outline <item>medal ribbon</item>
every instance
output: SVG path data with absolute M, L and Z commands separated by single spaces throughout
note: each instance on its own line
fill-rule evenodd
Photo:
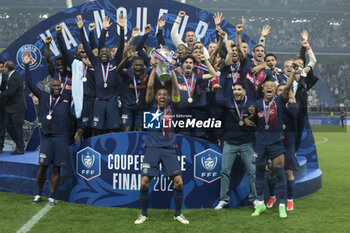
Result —
M 234 70 L 233 65 L 230 66 L 231 70 L 232 80 L 233 84 L 237 82 L 238 72 L 240 67 L 240 63 L 238 63 L 238 66 L 237 64 Z
M 49 111 L 48 115 L 52 115 L 53 111 L 55 107 L 59 101 L 66 85 L 67 84 L 67 80 L 69 79 L 66 78 L 65 82 L 62 88 L 61 89 L 60 94 L 58 98 L 56 100 L 53 107 L 51 107 L 52 105 L 52 96 L 50 93 L 50 98 L 49 96 L 50 100 Z
M 191 87 L 189 90 L 189 86 L 186 78 L 183 74 L 182 76 L 186 85 L 189 99 L 192 95 L 194 87 L 194 76 L 192 73 L 191 83 Z
M 264 112 L 265 122 L 267 126 L 269 122 L 270 112 L 270 108 L 273 103 L 275 106 L 275 98 L 273 98 L 272 101 L 271 100 L 268 106 L 268 109 L 265 102 L 263 98 L 263 102 Z M 275 110 L 276 114 L 278 113 Z
M 133 79 L 135 94 L 136 100 L 139 99 L 140 91 L 140 89 L 138 92 L 137 88 L 137 84 L 135 76 L 133 74 Z
M 105 69 L 103 65 L 104 64 L 101 64 L 103 77 L 104 83 L 107 83 L 108 79 L 109 69 L 109 63 L 107 63 L 107 71 L 105 71 Z
M 240 111 L 236 101 L 234 98 L 235 109 L 236 107 L 237 114 L 240 120 L 243 120 L 243 116 L 242 111 L 247 101 L 247 96 L 245 96 L 244 105 L 243 103 L 242 110 Z

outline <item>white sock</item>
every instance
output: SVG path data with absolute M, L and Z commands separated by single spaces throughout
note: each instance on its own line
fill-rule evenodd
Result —
M 285 206 L 285 204 L 284 203 L 280 203 L 279 206 Z

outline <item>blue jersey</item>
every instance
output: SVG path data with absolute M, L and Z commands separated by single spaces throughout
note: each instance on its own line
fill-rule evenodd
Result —
M 50 105 L 50 94 L 39 89 L 35 84 L 30 76 L 29 65 L 26 65 L 25 69 L 25 73 L 26 81 L 27 85 L 33 94 L 38 97 L 40 106 L 40 115 L 42 126 L 41 134 L 42 133 L 46 135 L 58 136 L 69 135 L 71 131 L 71 110 L 70 112 L 71 106 L 71 96 L 65 95 L 62 94 L 56 104 L 56 106 L 54 99 L 51 103 L 51 108 Z M 46 118 L 50 111 L 52 111 L 51 114 L 52 119 L 50 121 Z
M 239 125 L 244 122 L 244 119 L 249 115 L 248 108 L 254 104 L 247 99 L 236 102 L 238 109 L 236 107 L 234 97 L 230 96 L 225 102 L 226 109 L 224 119 L 224 140 L 232 144 L 243 143 L 247 143 L 252 142 L 251 130 L 244 125 Z
M 284 145 L 294 144 L 295 139 L 296 135 L 297 127 L 297 123 L 296 121 L 299 108 L 298 104 L 296 103 L 289 103 L 289 102 L 285 104 L 283 110 L 283 115 L 284 141 Z
M 115 58 L 108 62 L 102 63 L 100 58 L 95 56 L 92 51 L 90 47 L 87 43 L 83 30 L 80 30 L 81 37 L 83 46 L 86 53 L 89 59 L 93 66 L 96 88 L 96 98 L 100 100 L 108 100 L 112 101 L 116 100 L 119 95 L 120 89 L 120 83 L 118 82 L 117 67 L 118 61 L 120 61 L 119 53 L 116 54 Z M 118 51 L 123 48 L 119 47 Z
M 265 102 L 264 99 L 260 99 L 256 100 L 254 105 L 258 119 L 257 125 L 257 129 L 256 144 L 273 144 L 278 142 L 282 142 L 283 138 L 283 113 L 284 105 L 286 104 L 286 100 L 283 99 L 282 96 L 277 96 L 273 100 L 269 102 Z M 265 107 L 265 112 L 264 110 Z
M 254 75 L 250 70 L 254 67 L 255 67 L 254 63 L 252 62 L 250 58 L 246 57 L 241 63 L 241 80 L 245 82 L 246 86 L 247 95 L 249 99 L 253 100 L 257 100 L 258 99 L 263 98 L 262 87 L 264 82 L 267 81 L 273 81 L 273 77 L 271 71 L 267 69 L 262 69 Z
M 150 68 L 146 68 L 139 77 L 135 77 L 131 68 L 129 68 L 126 72 L 126 76 L 124 77 L 120 77 L 120 80 L 122 88 L 121 94 L 122 98 L 122 101 L 123 105 L 130 109 L 136 110 L 139 109 L 143 109 L 146 107 L 145 98 L 147 87 L 148 78 L 151 71 L 151 69 Z M 136 91 L 135 88 L 135 83 L 136 85 Z M 137 96 L 138 98 L 135 97 Z
M 179 87 L 180 95 L 180 101 L 181 102 L 177 103 L 177 108 L 181 108 L 196 107 L 205 106 L 206 102 L 206 98 L 201 96 L 200 90 L 198 86 L 203 81 L 202 76 L 203 78 L 202 74 L 192 74 L 194 75 L 187 77 L 182 76 L 184 75 L 180 75 L 176 72 Z M 192 98 L 193 103 L 189 103 L 187 99 Z
M 154 100 L 152 104 L 151 112 L 156 112 L 158 111 L 161 115 L 160 129 L 150 129 L 147 131 L 146 146 L 147 147 L 168 148 L 176 148 L 176 138 L 172 124 L 172 114 L 173 116 L 171 105 L 170 103 L 166 108 L 161 109 L 156 107 L 158 106 Z
M 89 68 L 84 65 L 84 75 L 87 79 L 86 82 L 83 82 L 84 94 L 84 99 L 88 99 L 91 100 L 96 98 L 96 86 L 95 81 L 94 70 L 93 68 Z
M 239 63 L 237 64 L 233 64 L 229 66 L 223 65 L 221 68 L 220 73 L 221 71 L 220 82 L 220 86 L 222 87 L 224 94 L 226 97 L 231 96 L 233 96 L 232 88 L 234 83 L 235 83 L 241 80 L 241 64 Z

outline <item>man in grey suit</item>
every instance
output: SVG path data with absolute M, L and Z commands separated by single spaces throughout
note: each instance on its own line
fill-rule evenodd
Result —
M 12 139 L 16 144 L 16 149 L 10 154 L 15 155 L 24 154 L 24 146 L 25 148 L 23 137 L 23 126 L 26 108 L 26 105 L 24 97 L 24 87 L 23 80 L 20 74 L 15 71 L 15 64 L 11 61 L 7 61 L 4 65 L 4 70 L 8 77 L 6 86 L 5 90 L 0 92 L 0 99 L 6 101 L 5 110 L 5 126 L 9 134 Z

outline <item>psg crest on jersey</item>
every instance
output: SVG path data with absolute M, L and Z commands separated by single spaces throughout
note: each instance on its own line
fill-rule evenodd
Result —
M 211 183 L 220 178 L 221 164 L 222 155 L 218 152 L 211 149 L 207 149 L 198 154 L 194 155 L 194 177 L 207 183 Z
M 85 148 L 77 153 L 76 162 L 76 171 L 78 175 L 82 177 L 86 180 L 88 181 L 100 176 L 101 172 L 101 154 L 98 152 L 89 147 L 85 147 Z
M 25 44 L 27 45 L 23 45 L 17 52 L 16 56 L 17 64 L 23 69 L 25 69 L 25 65 L 23 61 L 23 55 L 25 52 L 29 52 L 30 61 L 29 65 L 29 69 L 32 70 L 36 69 L 41 63 L 42 59 L 42 55 L 39 49 L 35 46 L 30 44 Z

